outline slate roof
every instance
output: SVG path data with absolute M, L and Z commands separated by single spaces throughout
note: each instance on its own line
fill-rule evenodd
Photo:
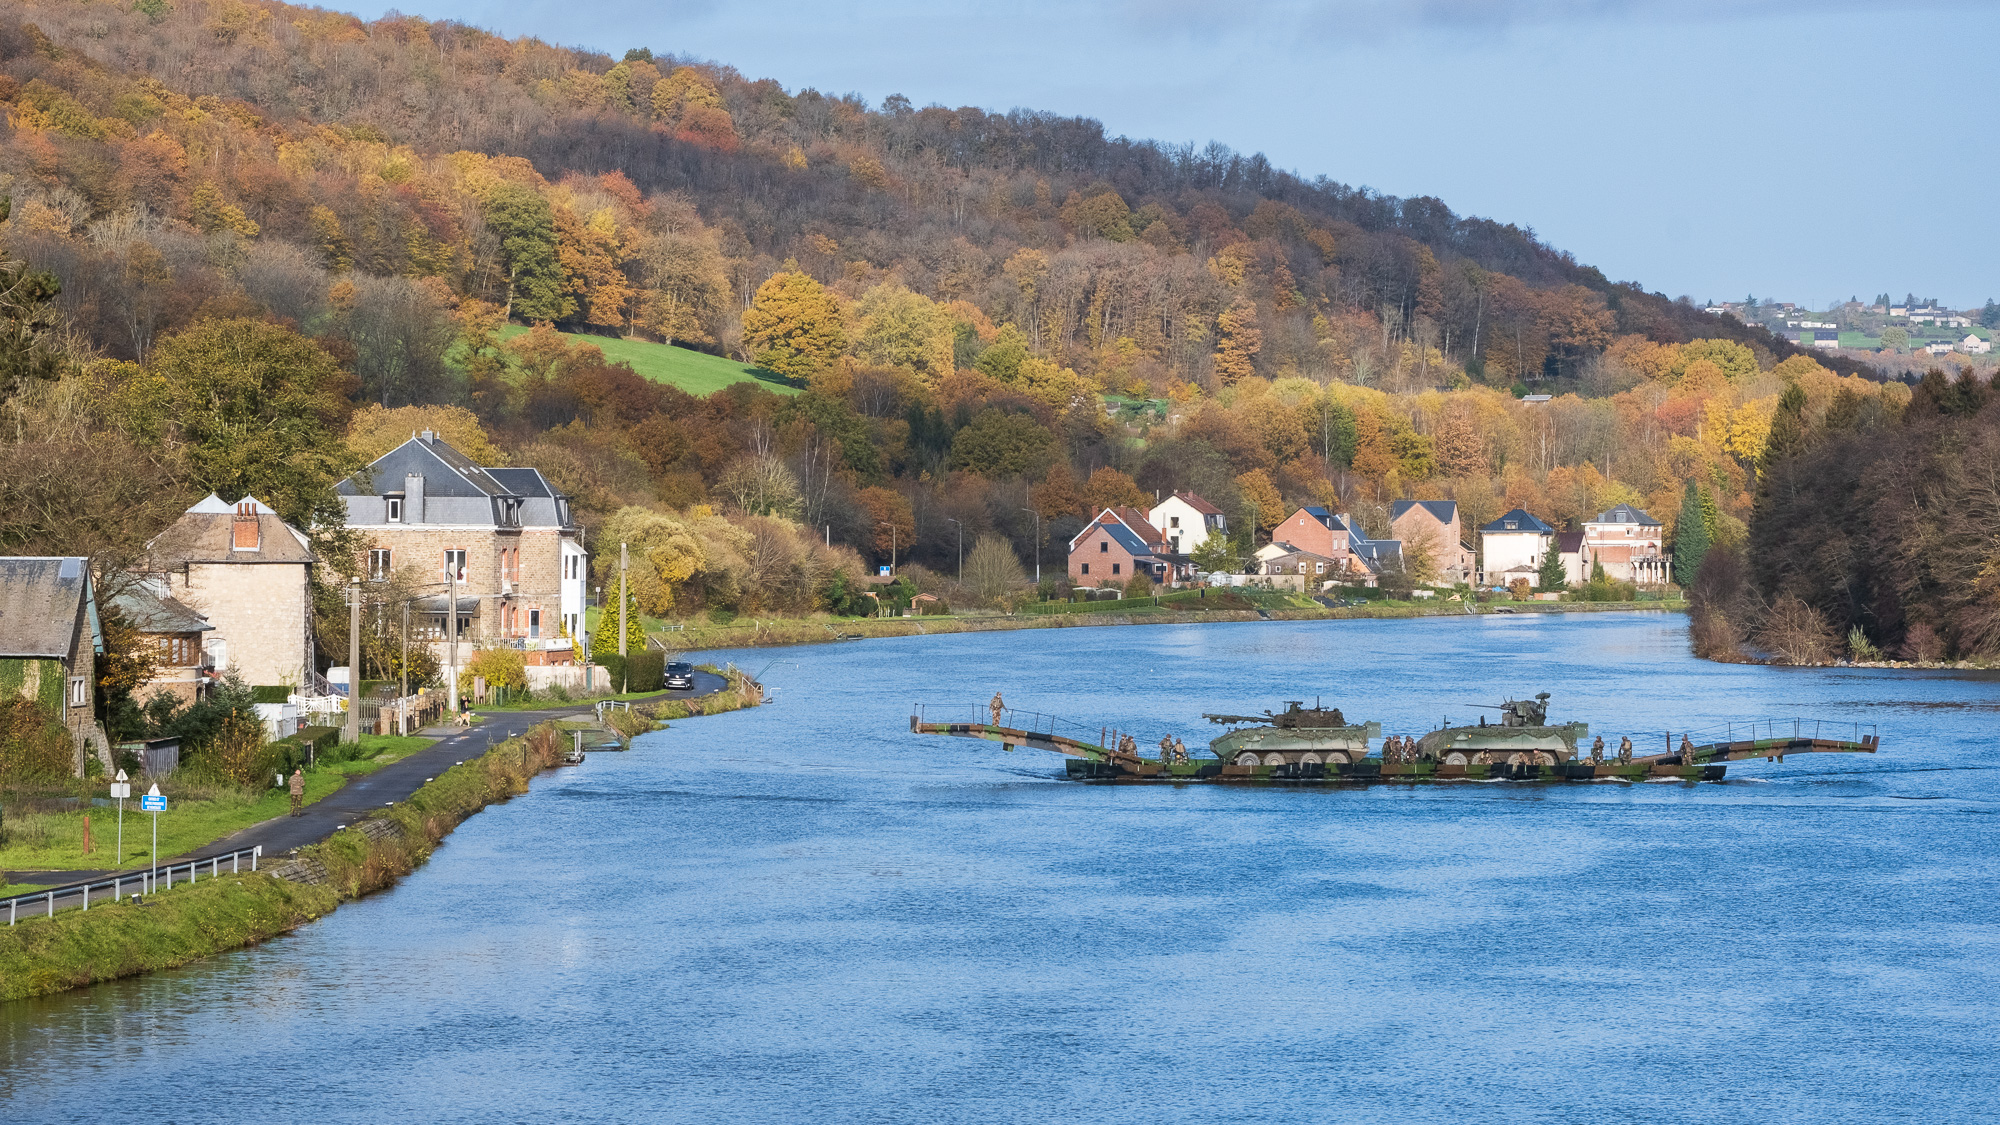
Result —
M 1390 516 L 1392 522 L 1400 518 L 1411 509 L 1421 507 L 1431 515 L 1441 524 L 1449 525 L 1456 516 L 1456 505 L 1454 501 L 1429 501 L 1402 500 L 1391 503 Z
M 1151 557 L 1152 553 L 1150 547 L 1128 528 L 1119 522 L 1096 525 L 1103 527 L 1107 536 L 1136 558 Z
M 1303 507 L 1297 510 L 1316 520 L 1330 530 L 1337 532 L 1350 530 L 1341 519 L 1322 506 L 1312 505 Z
M 1585 534 L 1581 531 L 1566 531 L 1557 533 L 1556 540 L 1559 553 L 1568 554 L 1579 553 L 1582 548 Z
M 88 631 L 95 649 L 102 651 L 102 638 L 92 594 L 87 560 L 80 557 L 0 557 L 0 657 L 69 659 L 79 611 L 88 614 Z
M 1504 514 L 1493 522 L 1478 528 L 1481 533 L 1537 533 L 1547 535 L 1555 535 L 1555 529 L 1543 521 L 1522 509 L 1516 508 Z M 1511 527 L 1506 526 L 1511 520 L 1517 526 Z
M 366 470 L 338 483 L 334 488 L 346 504 L 349 526 L 371 526 L 386 522 L 385 496 L 404 494 L 411 476 L 422 479 L 422 496 L 402 518 L 411 525 L 573 527 L 566 497 L 537 469 L 530 467 L 482 467 L 430 431 L 424 431 L 372 461 Z
M 367 495 L 401 491 L 405 478 L 412 475 L 424 477 L 426 497 L 494 497 L 521 494 L 510 489 L 488 470 L 478 465 L 441 439 L 414 437 L 371 462 L 365 474 L 356 474 L 372 486 L 364 491 L 355 477 L 344 479 L 335 486 L 338 493 L 345 496 Z
M 1402 553 L 1402 544 L 1400 540 L 1371 540 L 1356 538 L 1351 543 L 1352 552 L 1374 573 L 1380 573 L 1383 569 L 1400 564 Z
M 110 605 L 143 634 L 168 634 L 210 631 L 216 628 L 205 617 L 147 583 L 139 582 L 130 585 L 110 600 Z
M 1631 524 L 1656 527 L 1663 526 L 1660 522 L 1641 510 L 1635 508 L 1628 503 L 1621 503 L 1593 518 L 1590 522 L 1599 523 Z
M 257 550 L 233 550 L 233 529 L 237 505 L 212 494 L 186 511 L 177 521 L 146 544 L 152 569 L 162 571 L 192 562 L 215 563 L 264 564 L 276 563 L 309 564 L 314 561 L 305 535 L 283 521 L 265 505 L 249 496 L 243 499 L 256 514 L 260 527 L 260 544 Z

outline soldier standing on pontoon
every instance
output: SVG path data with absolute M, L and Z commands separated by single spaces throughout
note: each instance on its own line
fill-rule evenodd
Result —
M 1163 735 L 1158 744 L 1160 753 L 1159 760 L 1163 762 L 1170 762 L 1172 758 L 1173 740 L 1171 735 Z
M 999 726 L 1005 706 L 1001 693 L 997 690 L 989 705 L 992 717 L 990 725 Z
M 1173 756 L 1176 764 L 1186 764 L 1190 760 L 1184 744 L 1180 738 L 1175 737 L 1173 747 Z
M 1593 765 L 1602 765 L 1604 758 L 1605 747 L 1603 738 L 1600 734 L 1595 739 L 1590 751 L 1590 760 Z
M 1618 755 L 1620 764 L 1629 765 L 1633 755 L 1633 747 L 1629 735 L 1622 737 Z
M 1689 736 L 1684 732 L 1683 741 L 1679 750 L 1682 766 L 1690 766 L 1696 764 L 1696 751 Z

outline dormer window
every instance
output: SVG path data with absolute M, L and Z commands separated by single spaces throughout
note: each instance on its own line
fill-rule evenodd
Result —
M 1504 524 L 1505 529 L 1510 530 L 1514 530 L 1518 528 L 1518 521 L 1505 521 Z
M 403 522 L 404 498 L 400 496 L 393 496 L 386 499 L 387 513 L 387 521 L 393 523 Z

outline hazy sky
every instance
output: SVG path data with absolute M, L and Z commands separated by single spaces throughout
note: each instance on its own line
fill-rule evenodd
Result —
M 2000 4 L 1915 0 L 1865 4 L 1831 0 L 1299 0 L 1093 0 L 984 2 L 513 0 L 406 0 L 412 12 L 619 54 L 632 46 L 708 58 L 784 85 L 956 106 L 1024 107 L 1097 117 L 1112 135 L 1227 144 L 1287 168 L 1397 195 L 1436 195 L 1456 211 L 1524 225 L 1615 279 L 1698 299 L 1772 298 L 1813 303 L 1910 291 L 1961 306 L 1999 296 L 2000 207 L 1994 206 L 2000 161 Z

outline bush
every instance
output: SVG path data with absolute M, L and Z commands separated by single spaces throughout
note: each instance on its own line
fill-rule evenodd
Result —
M 232 713 L 223 718 L 218 732 L 204 756 L 204 761 L 219 775 L 239 785 L 248 787 L 260 784 L 263 778 L 272 773 L 275 757 L 266 741 L 264 726 L 259 720 Z
M 1881 659 L 1881 650 L 1871 642 L 1863 628 L 1857 624 L 1850 628 L 1847 639 L 1847 646 L 1852 659 L 1859 662 L 1871 662 Z
M 508 648 L 489 648 L 478 651 L 460 675 L 458 689 L 461 695 L 470 694 L 475 676 L 483 678 L 488 688 L 505 688 L 517 693 L 525 693 L 528 687 L 525 672 L 525 659 L 521 652 Z
M 598 658 L 597 663 L 607 669 L 609 684 L 614 694 L 629 690 L 634 692 L 659 690 L 664 684 L 665 654 L 657 651 L 643 651 L 620 657 L 615 654 Z
M 1127 583 L 1124 594 L 1125 598 L 1133 598 L 1150 597 L 1153 591 L 1153 584 L 1148 576 L 1141 572 L 1135 572 Z
M 286 703 L 295 690 L 285 685 L 258 685 L 251 688 L 253 704 L 281 704 Z
M 54 780 L 69 776 L 73 763 L 73 743 L 68 730 L 32 700 L 15 698 L 0 702 L 0 779 L 8 782 Z

